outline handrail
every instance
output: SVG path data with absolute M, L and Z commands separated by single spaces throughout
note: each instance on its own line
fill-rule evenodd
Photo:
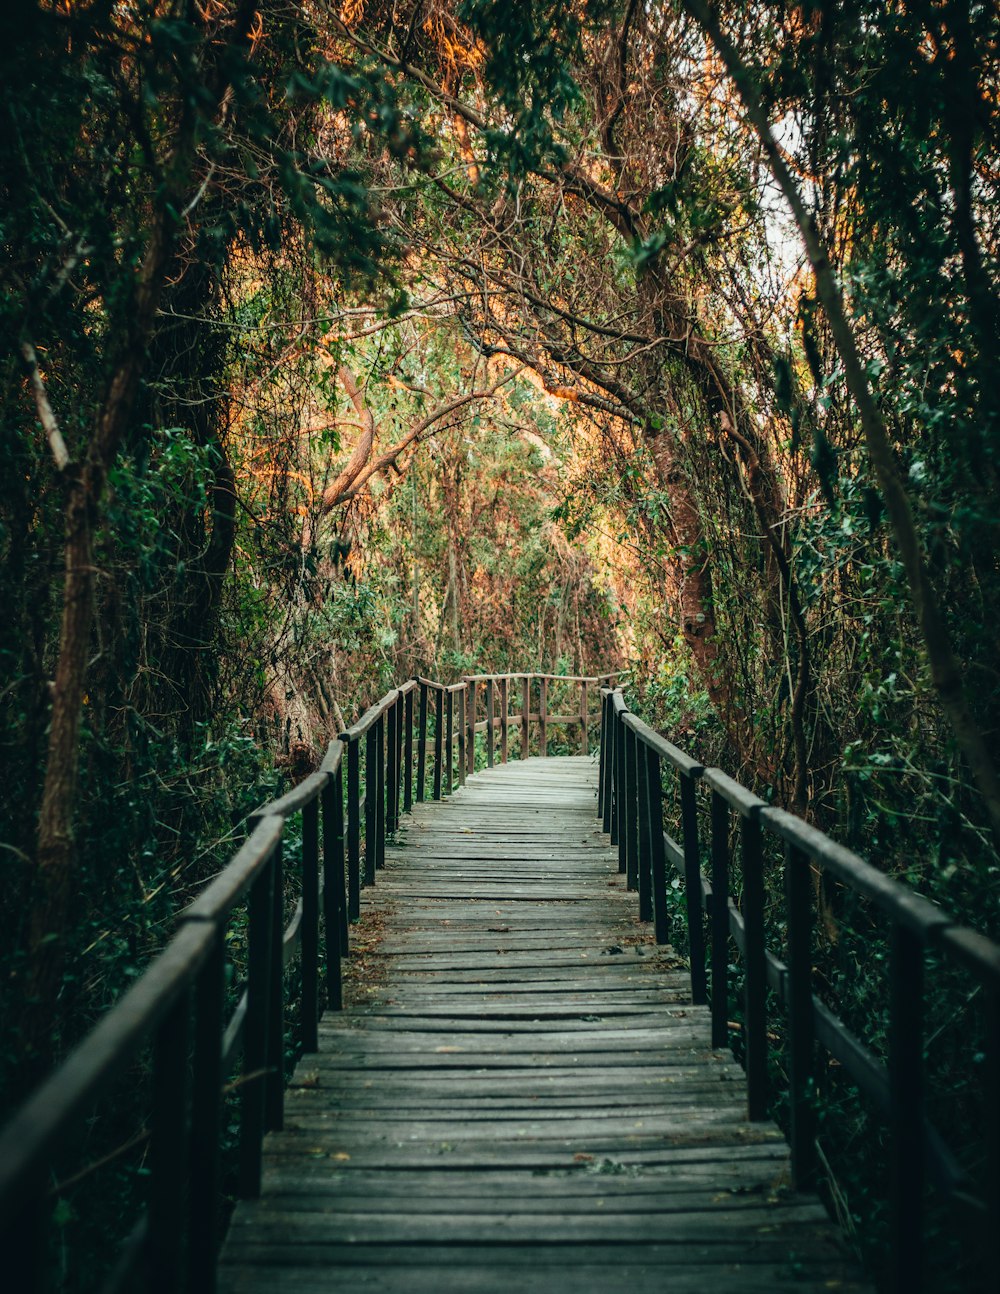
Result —
M 152 1124 L 148 1205 L 105 1289 L 140 1286 L 160 1294 L 213 1294 L 220 1231 L 222 1084 L 241 1055 L 238 1190 L 245 1199 L 260 1194 L 263 1134 L 283 1124 L 287 963 L 299 957 L 298 1042 L 304 1052 L 316 1051 L 321 1008 L 341 1009 L 343 957 L 349 955 L 349 922 L 359 916 L 361 886 L 373 884 L 384 861 L 386 836 L 398 829 L 401 814 L 425 798 L 430 757 L 433 799 L 448 795 L 482 762 L 508 759 L 508 727 L 520 726 L 522 758 L 535 746 L 546 754 L 548 724 L 576 724 L 585 751 L 599 716 L 589 706 L 613 675 L 568 677 L 529 673 L 470 676 L 450 685 L 415 677 L 390 690 L 329 745 L 315 773 L 250 815 L 248 837 L 221 871 L 179 915 L 177 931 L 128 992 L 112 1007 L 0 1134 L 0 1242 L 12 1288 L 34 1292 L 45 1285 L 48 1190 L 52 1160 L 115 1079 L 152 1044 Z M 302 824 L 301 895 L 287 924 L 282 843 L 290 818 Z M 225 978 L 229 928 L 246 905 L 246 980 L 227 1002 Z M 580 688 L 580 708 L 568 717 L 548 713 L 548 683 L 555 679 Z M 515 716 L 507 708 L 519 684 L 522 706 Z
M 544 679 L 548 681 L 567 682 L 607 683 L 612 682 L 618 676 L 615 672 L 590 676 L 567 675 L 537 672 L 518 672 L 514 673 L 485 675 L 463 675 L 463 682 L 478 682 L 503 679 L 513 680 L 524 679 Z
M 358 721 L 345 732 L 341 734 L 341 740 L 345 742 L 364 735 L 395 703 L 399 696 L 399 689 L 393 689 L 365 711 Z
M 885 1114 L 890 1128 L 890 1281 L 893 1294 L 919 1294 L 924 1267 L 921 1247 L 925 1165 L 936 1188 L 965 1206 L 980 1209 L 991 1225 L 981 1229 L 996 1240 L 1000 1227 L 1000 946 L 955 922 L 943 910 L 789 812 L 766 803 L 721 770 L 694 761 L 629 711 L 620 689 L 603 688 L 598 815 L 619 850 L 619 868 L 638 895 L 640 919 L 654 921 L 656 942 L 667 943 L 666 864 L 671 863 L 683 880 L 693 1002 L 710 1003 L 713 1047 L 728 1046 L 730 947 L 734 944 L 744 966 L 743 1038 L 749 1120 L 768 1117 L 769 989 L 785 1011 L 787 1022 L 788 1102 L 793 1180 L 797 1188 L 810 1189 L 817 1177 L 814 1093 L 817 1045 L 827 1051 Z M 984 991 L 987 1059 L 985 1136 L 989 1179 L 982 1199 L 976 1200 L 966 1173 L 926 1115 L 923 1080 L 923 978 L 926 953 L 932 949 L 975 977 Z M 879 908 L 891 926 L 889 1059 L 886 1066 L 813 992 L 813 869 L 826 873 Z M 767 945 L 763 839 L 768 834 L 783 843 L 787 965 Z M 680 801 L 679 844 L 663 827 L 663 765 L 676 774 Z M 698 791 L 708 797 L 709 842 L 706 851 L 700 838 Z M 730 895 L 730 874 L 737 863 L 742 887 L 739 903 Z M 740 824 L 734 844 L 731 816 Z

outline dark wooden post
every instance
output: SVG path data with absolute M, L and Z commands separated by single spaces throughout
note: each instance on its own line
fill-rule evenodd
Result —
M 464 685 L 457 694 L 459 707 L 458 720 L 458 777 L 460 787 L 465 785 L 467 773 L 467 721 L 466 717 L 467 695 L 467 689 Z
M 442 798 L 443 782 L 444 726 L 444 689 L 439 687 L 436 691 L 435 712 L 434 757 L 433 798 L 437 802 Z
M 693 1004 L 705 1004 L 708 1000 L 708 990 L 705 951 L 704 913 L 695 782 L 691 776 L 679 771 L 685 883 L 685 894 L 689 945 L 692 1000 Z
M 491 676 L 487 680 L 485 688 L 486 710 L 487 716 L 486 725 L 486 745 L 487 767 L 491 769 L 494 765 L 494 747 L 495 739 L 494 716 L 495 705 L 494 688 L 494 680 Z
M 785 853 L 785 883 L 788 953 L 788 1048 L 790 1137 L 793 1184 L 798 1191 L 812 1190 L 816 1177 L 815 1113 L 812 1095 L 814 1038 L 812 993 L 812 911 L 810 870 L 808 857 L 789 843 Z
M 610 835 L 612 830 L 614 737 L 613 706 L 612 693 L 608 692 L 602 699 L 601 739 L 602 761 L 602 792 L 600 810 L 603 831 Z
M 360 914 L 361 864 L 360 789 L 360 739 L 348 739 L 342 735 L 346 743 L 347 769 L 347 850 L 348 854 L 349 920 L 357 920 Z
M 348 928 L 346 918 L 346 896 L 345 892 L 342 787 L 341 769 L 338 764 L 337 771 L 328 781 L 322 792 L 323 897 L 326 967 L 326 1001 L 331 1010 L 342 1010 L 342 977 L 341 958 L 347 951 Z
M 400 822 L 403 769 L 402 771 L 404 734 L 404 698 L 400 693 L 395 704 L 395 769 L 394 806 L 394 831 L 398 831 Z
M 349 955 L 349 910 L 345 872 L 345 856 L 344 769 L 342 756 L 333 777 L 333 787 L 331 801 L 332 839 L 334 876 L 334 894 L 338 912 L 341 956 Z M 340 969 L 338 960 L 337 972 L 339 977 Z
M 303 1052 L 310 1053 L 318 1050 L 319 984 L 319 801 L 315 797 L 302 809 L 302 906 L 300 967 L 301 981 L 301 1036 Z
M 385 715 L 383 714 L 374 724 L 376 755 L 376 810 L 375 865 L 377 869 L 383 868 L 385 859 L 386 815 L 386 770 Z
M 890 1108 L 890 1258 L 889 1287 L 892 1294 L 918 1294 L 922 1288 L 923 1201 L 925 1164 L 923 1027 L 924 951 L 919 934 L 901 925 L 893 924 L 890 969 L 890 1036 L 889 1059 Z
M 272 952 L 274 869 L 270 859 L 252 886 L 249 900 L 247 1009 L 243 1053 L 239 1158 L 239 1193 L 242 1198 L 257 1198 L 260 1194 L 262 1159 L 262 1144 L 265 1127 L 265 1090 L 264 1075 L 268 1059 L 269 991 Z
M 711 840 L 712 874 L 711 917 L 712 942 L 711 957 L 712 973 L 711 986 L 712 1046 L 719 1049 L 728 1045 L 728 949 L 729 927 L 728 898 L 729 874 L 729 811 L 727 803 L 719 793 L 713 790 L 711 794 Z
M 147 1242 L 149 1289 L 155 1294 L 178 1294 L 182 1287 L 182 1245 L 188 1177 L 190 1168 L 187 1116 L 190 1007 L 190 991 L 185 989 L 173 1004 L 155 1034 L 152 1079 L 152 1128 L 150 1150 L 149 1220 Z
M 637 883 L 639 903 L 639 920 L 647 922 L 653 919 L 652 891 L 652 845 L 650 831 L 650 805 L 652 790 L 649 781 L 649 767 L 646 747 L 637 734 L 631 733 L 636 763 L 637 821 Z
M 411 812 L 413 801 L 413 768 L 414 726 L 413 703 L 414 691 L 411 687 L 406 693 L 404 708 L 404 738 L 403 743 L 404 753 L 403 808 L 406 813 Z
M 585 678 L 581 681 L 580 706 L 581 746 L 581 754 L 585 756 L 589 754 L 588 708 L 589 698 L 589 685 Z
M 416 798 L 417 802 L 423 802 L 424 798 L 426 767 L 426 755 L 428 716 L 428 692 L 427 685 L 421 681 L 418 685 L 419 689 L 419 713 L 417 737 L 417 769 Z
M 613 772 L 614 792 L 611 843 L 618 845 L 619 873 L 624 875 L 627 870 L 625 815 L 626 792 L 625 781 L 625 737 L 626 731 L 623 719 L 623 712 L 613 707 L 613 743 L 614 757 Z
M 745 934 L 745 972 L 744 983 L 747 1101 L 748 1119 L 753 1122 L 767 1119 L 768 1077 L 767 1038 L 767 999 L 763 864 L 760 824 L 756 809 L 743 815 L 741 824 L 742 906 Z
M 547 703 L 548 681 L 545 676 L 539 676 L 539 753 L 541 757 L 547 756 Z
M 669 923 L 666 897 L 667 883 L 662 811 L 662 790 L 660 758 L 656 751 L 646 747 L 645 752 L 647 771 L 649 836 L 650 844 L 650 868 L 655 939 L 658 945 L 669 943 Z
M 401 699 L 398 695 L 386 712 L 386 790 L 385 829 L 387 834 L 392 834 L 398 829 L 399 801 L 399 720 L 401 716 Z
M 501 721 L 500 736 L 501 758 L 502 763 L 508 762 L 508 680 L 506 675 L 499 680 L 499 698 Z
M 187 1289 L 194 1294 L 214 1294 L 219 1236 L 221 1094 L 223 1079 L 221 1045 L 224 1025 L 225 947 L 224 930 L 217 928 L 210 952 L 198 975 L 196 991 L 190 1151 L 191 1155 L 188 1234 L 189 1238 Z
M 624 824 L 626 875 L 627 890 L 636 890 L 638 886 L 639 850 L 638 816 L 637 755 L 637 739 L 635 733 L 623 723 L 624 743 Z
M 444 694 L 445 712 L 445 793 L 450 796 L 453 788 L 454 760 L 454 694 L 450 689 Z
M 266 1127 L 268 1131 L 280 1131 L 283 1127 L 285 1079 L 284 1070 L 284 965 L 283 960 L 284 910 L 283 848 L 280 838 L 275 848 L 271 866 L 273 870 L 272 933 L 268 998 L 269 1012 L 267 1036 L 266 1089 Z
M 475 680 L 469 680 L 467 685 L 468 689 L 468 722 L 467 726 L 468 736 L 468 775 L 473 775 L 475 771 L 475 749 L 477 697 L 477 684 Z
M 530 728 L 531 674 L 526 674 L 520 677 L 522 686 L 520 728 L 520 757 L 523 761 L 530 756 Z
M 365 734 L 365 837 L 364 860 L 364 886 L 374 886 L 377 855 L 377 811 L 378 799 L 377 742 L 378 738 L 377 725 L 372 724 Z
M 605 831 L 607 829 L 603 825 L 607 769 L 606 750 L 606 700 L 602 695 L 601 700 L 601 716 L 599 746 L 597 818 L 602 819 L 602 826 Z
M 985 1159 L 987 1166 L 987 1198 L 989 1237 L 985 1263 L 996 1262 L 995 1248 L 1000 1235 L 1000 1102 L 995 1098 L 1000 1089 L 1000 991 L 994 978 L 985 985 L 985 1025 L 984 1108 L 986 1112 L 984 1134 Z

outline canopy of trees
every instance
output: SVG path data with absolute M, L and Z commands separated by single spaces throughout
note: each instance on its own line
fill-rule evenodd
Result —
M 294 4 L 232 0 L 32 0 L 0 19 L 0 192 L 2 383 L 0 510 L 0 745 L 7 1093 L 31 1081 L 140 966 L 180 901 L 219 861 L 269 778 L 308 770 L 324 742 L 395 679 L 418 671 L 449 680 L 475 669 L 627 670 L 650 715 L 680 743 L 714 759 L 996 935 L 998 929 L 1000 642 L 1000 17 L 995 6 L 950 1 L 638 5 L 634 0 L 416 0 Z

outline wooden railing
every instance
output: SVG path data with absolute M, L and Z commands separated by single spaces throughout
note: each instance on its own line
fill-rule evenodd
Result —
M 695 1003 L 710 1003 L 713 1047 L 729 1045 L 730 979 L 734 947 L 743 969 L 742 1038 L 750 1120 L 766 1119 L 773 1094 L 769 1090 L 769 993 L 784 1012 L 792 1169 L 796 1188 L 809 1189 L 817 1179 L 815 1092 L 819 1048 L 835 1061 L 887 1120 L 889 1129 L 889 1280 L 893 1294 L 920 1294 L 924 1275 L 923 1244 L 926 1178 L 972 1218 L 971 1234 L 979 1238 L 986 1289 L 996 1280 L 1000 1234 L 1000 948 L 792 814 L 769 805 L 721 771 L 691 759 L 629 711 L 619 690 L 602 690 L 601 766 L 598 815 L 619 850 L 619 868 L 638 895 L 640 918 L 654 921 L 657 942 L 668 941 L 668 867 L 682 878 L 689 945 L 691 994 Z M 985 1051 L 982 1141 L 985 1150 L 986 1182 L 974 1185 L 926 1116 L 924 1070 L 925 961 L 930 953 L 960 969 L 983 994 Z M 888 974 L 889 1052 L 887 1065 L 813 992 L 815 875 L 825 873 L 874 905 L 887 918 L 891 932 Z M 787 963 L 772 951 L 778 935 L 765 921 L 765 841 L 769 837 L 783 847 L 784 920 Z M 676 820 L 663 827 L 664 774 L 675 780 Z M 699 837 L 699 817 L 710 824 L 707 847 Z M 708 795 L 707 815 L 699 812 L 699 797 Z M 738 841 L 733 842 L 732 815 L 739 821 Z
M 600 725 L 599 688 L 615 679 L 613 674 L 591 677 L 528 673 L 511 674 L 467 676 L 464 681 L 468 694 L 469 751 L 476 733 L 485 733 L 486 766 L 492 767 L 497 756 L 505 763 L 509 752 L 509 729 L 518 729 L 520 758 L 525 758 L 529 754 L 531 726 L 536 724 L 539 756 L 548 754 L 549 729 L 552 724 L 577 729 L 580 753 L 587 754 L 590 748 L 590 731 Z M 579 690 L 578 703 L 572 714 L 549 712 L 549 695 L 552 685 L 564 689 L 576 686 Z M 480 697 L 485 718 L 478 719 Z M 509 712 L 512 702 L 516 705 L 514 713 Z
M 359 916 L 362 885 L 373 885 L 384 862 L 386 837 L 427 790 L 438 800 L 476 768 L 477 744 L 486 765 L 508 757 L 507 729 L 519 726 L 521 756 L 529 752 L 533 730 L 540 753 L 547 753 L 549 724 L 576 724 L 583 750 L 599 723 L 600 687 L 614 676 L 558 679 L 559 687 L 580 688 L 580 703 L 572 715 L 548 714 L 549 674 L 480 675 L 449 686 L 416 678 L 391 691 L 330 745 L 318 770 L 288 793 L 252 814 L 248 838 L 226 867 L 180 915 L 177 932 L 128 993 L 106 1014 L 60 1068 L 38 1089 L 0 1136 L 0 1233 L 9 1288 L 27 1294 L 49 1288 L 53 1166 L 119 1078 L 150 1051 L 148 1105 L 150 1129 L 147 1203 L 104 1287 L 108 1291 L 137 1287 L 163 1294 L 211 1294 L 215 1287 L 215 1262 L 220 1237 L 224 1087 L 231 1074 L 239 1094 L 237 1191 L 249 1199 L 260 1192 L 263 1136 L 283 1125 L 287 1015 L 297 1015 L 298 1046 L 305 1052 L 317 1050 L 319 1014 L 342 1007 L 341 959 L 349 953 L 349 922 Z M 283 844 L 289 820 L 297 819 L 301 833 L 300 896 L 288 921 Z M 244 982 L 227 990 L 229 936 L 237 924 L 246 932 Z M 285 970 L 294 959 L 300 964 L 293 1003 Z M 507 712 L 516 692 L 521 702 L 516 716 Z

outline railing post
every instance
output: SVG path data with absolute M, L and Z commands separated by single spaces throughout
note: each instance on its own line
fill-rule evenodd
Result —
M 433 797 L 436 802 L 442 798 L 443 785 L 444 719 L 444 690 L 439 687 L 436 691 L 435 712 L 434 758 Z
M 602 698 L 602 740 L 603 774 L 601 812 L 603 830 L 610 835 L 612 830 L 613 798 L 613 785 L 614 733 L 612 692 Z
M 284 913 L 283 847 L 280 839 L 274 850 L 273 861 L 272 933 L 269 992 L 269 1014 L 267 1036 L 266 1113 L 265 1118 L 267 1131 L 281 1130 L 283 1126 L 285 1078 L 284 1073 L 284 969 L 283 948 L 285 920 Z
M 424 797 L 426 766 L 426 752 L 428 717 L 428 692 L 427 685 L 421 680 L 418 684 L 419 690 L 419 707 L 417 741 L 417 767 L 416 798 L 417 802 L 424 802 Z
M 984 1096 L 986 1112 L 984 1134 L 985 1156 L 988 1167 L 987 1186 L 987 1222 L 990 1237 L 986 1262 L 995 1261 L 996 1247 L 1000 1239 L 1000 1104 L 996 1095 L 1000 1090 L 1000 993 L 994 981 L 985 987 L 985 1037 Z
M 399 804 L 399 734 L 398 721 L 401 714 L 400 704 L 401 698 L 397 696 L 386 713 L 386 790 L 385 829 L 387 834 L 393 834 L 398 828 Z
M 453 788 L 454 760 L 454 693 L 449 690 L 444 693 L 445 717 L 445 793 L 450 796 Z
M 547 754 L 547 722 L 548 718 L 547 705 L 548 679 L 542 674 L 539 678 L 539 755 L 544 758 Z
M 413 755 L 414 737 L 413 728 L 414 724 L 413 705 L 414 690 L 410 688 L 406 694 L 404 704 L 404 733 L 403 746 L 404 750 L 403 807 L 405 813 L 411 813 L 413 800 Z
M 924 1179 L 923 986 L 924 974 L 924 950 L 918 934 L 895 922 L 892 933 L 890 972 L 890 1036 L 889 1059 L 890 1109 L 890 1261 L 889 1284 L 891 1294 L 919 1294 L 922 1287 L 922 1226 Z
M 467 771 L 467 722 L 466 718 L 467 698 L 467 689 L 464 685 L 457 694 L 459 710 L 458 717 L 458 774 L 459 786 L 465 786 Z
M 301 972 L 301 1035 L 303 1052 L 310 1053 L 318 1050 L 319 984 L 319 801 L 315 798 L 302 809 L 302 879 Z
M 626 885 L 628 890 L 636 890 L 638 886 L 639 852 L 637 767 L 637 739 L 635 733 L 623 723 L 624 743 L 624 826 L 626 873 Z
M 360 740 L 355 738 L 348 738 L 345 733 L 342 738 L 345 742 L 347 761 L 347 837 L 349 904 L 348 908 L 349 920 L 357 920 L 360 914 L 361 866 L 360 785 Z
M 744 980 L 747 1100 L 748 1120 L 755 1121 L 766 1120 L 768 1088 L 766 950 L 765 944 L 763 862 L 760 821 L 756 810 L 743 815 L 741 826 L 742 908 L 745 932 L 745 975 Z
M 589 754 L 588 708 L 589 698 L 589 685 L 585 678 L 581 683 L 580 717 L 581 733 L 581 753 L 584 757 Z
M 625 738 L 626 730 L 623 720 L 623 711 L 613 707 L 613 743 L 614 757 L 613 770 L 614 794 L 611 842 L 618 846 L 619 874 L 625 874 L 627 870 L 626 827 L 625 814 L 626 795 L 625 776 Z
M 343 752 L 334 776 L 331 805 L 332 819 L 333 850 L 332 863 L 334 869 L 332 894 L 337 906 L 337 921 L 339 929 L 339 944 L 341 956 L 349 955 L 349 908 L 345 873 L 346 851 L 344 796 L 344 779 Z M 338 982 L 341 970 L 338 958 L 337 965 Z M 327 838 L 324 834 L 324 847 Z
M 219 1236 L 221 1090 L 223 1081 L 221 1042 L 224 1026 L 225 944 L 223 928 L 217 928 L 208 957 L 198 976 L 195 992 L 195 1024 L 190 1149 L 191 1155 L 188 1236 L 187 1288 L 193 1294 L 214 1294 L 216 1287 L 217 1252 Z
M 468 740 L 467 758 L 468 762 L 468 773 L 471 777 L 475 772 L 475 747 L 476 725 L 477 695 L 477 683 L 473 678 L 467 681 L 468 697 L 468 720 L 467 724 Z
M 658 946 L 669 943 L 669 923 L 666 896 L 667 883 L 662 811 L 662 790 L 660 756 L 653 749 L 645 748 L 647 771 L 649 839 L 650 843 L 650 868 L 655 939 Z
M 680 788 L 682 836 L 684 860 L 685 893 L 690 961 L 690 978 L 693 1004 L 705 1004 L 708 1000 L 708 992 L 705 949 L 704 911 L 700 859 L 696 790 L 693 778 L 685 772 L 679 772 Z
M 531 674 L 525 674 L 521 676 L 521 694 L 520 739 L 520 759 L 525 760 L 530 756 L 530 730 Z
M 385 863 L 386 814 L 387 801 L 386 762 L 386 731 L 385 714 L 374 723 L 376 752 L 376 811 L 375 868 L 382 869 Z
M 606 831 L 608 826 L 603 822 L 605 810 L 605 796 L 607 769 L 606 746 L 606 699 L 602 694 L 601 699 L 601 716 L 599 746 L 598 779 L 597 817 L 602 820 L 602 828 Z
M 186 1190 L 190 1168 L 187 1116 L 190 1006 L 190 990 L 185 988 L 171 1006 L 155 1034 L 152 1079 L 152 1129 L 150 1155 L 149 1225 L 146 1248 L 148 1259 L 148 1288 L 155 1294 L 178 1294 L 182 1287 L 182 1261 Z
M 636 762 L 637 826 L 637 882 L 639 905 L 639 920 L 647 922 L 653 919 L 653 908 L 651 888 L 652 874 L 652 845 L 650 831 L 650 815 L 651 791 L 646 747 L 633 732 L 633 745 Z
M 346 954 L 348 937 L 344 867 L 342 772 L 340 765 L 328 781 L 321 794 L 322 822 L 323 870 L 324 881 L 323 892 L 326 969 L 326 998 L 331 1010 L 342 1010 L 342 979 L 341 956 Z
M 378 793 L 377 750 L 377 724 L 372 724 L 365 733 L 365 820 L 364 883 L 366 887 L 374 885 L 377 855 L 377 815 Z
M 404 699 L 400 693 L 395 704 L 395 779 L 393 796 L 394 816 L 394 832 L 399 830 L 401 812 L 400 806 L 402 787 L 402 780 L 404 704 Z
M 260 1195 L 263 1138 L 265 1127 L 265 1090 L 264 1075 L 268 1061 L 269 989 L 271 977 L 274 875 L 273 860 L 269 860 L 253 884 L 249 897 L 247 998 L 240 1128 L 239 1167 L 239 1193 L 242 1198 L 256 1198 Z
M 808 858 L 789 842 L 785 852 L 785 889 L 788 951 L 788 1045 L 790 1140 L 793 1183 L 797 1191 L 813 1189 L 816 1173 L 813 1053 L 814 1043 L 812 990 L 812 920 L 811 883 Z
M 712 1042 L 714 1049 L 728 1046 L 728 949 L 729 927 L 728 898 L 729 876 L 729 811 L 727 803 L 719 793 L 711 790 L 711 849 L 712 867 L 711 924 L 712 938 L 711 961 L 712 972 L 711 983 Z
M 500 738 L 501 758 L 501 763 L 508 763 L 508 680 L 506 675 L 499 680 L 499 699 L 501 718 Z
M 486 734 L 486 747 L 487 767 L 491 769 L 494 765 L 494 744 L 495 740 L 494 719 L 494 680 L 492 676 L 487 679 L 485 689 L 487 719 Z

